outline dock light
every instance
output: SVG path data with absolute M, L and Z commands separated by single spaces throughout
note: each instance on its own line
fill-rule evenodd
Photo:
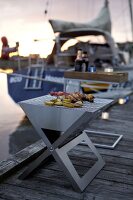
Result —
M 107 112 L 102 112 L 101 118 L 106 120 L 109 119 L 109 113 Z
M 121 105 L 125 104 L 126 102 L 125 98 L 119 98 L 118 103 Z
M 113 72 L 113 68 L 111 67 L 106 67 L 104 70 L 104 72 Z
M 127 97 L 121 98 L 118 100 L 118 103 L 122 105 L 123 104 L 127 103 L 129 100 L 129 96 L 125 96 Z

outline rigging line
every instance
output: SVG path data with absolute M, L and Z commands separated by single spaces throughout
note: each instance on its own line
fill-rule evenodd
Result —
M 131 26 L 132 40 L 133 42 L 133 15 L 132 6 L 132 2 L 133 1 L 129 0 L 129 8 L 130 16 Z
M 47 20 L 48 11 L 49 1 L 50 0 L 46 0 L 44 13 L 45 20 Z
M 123 30 L 125 33 L 125 38 L 127 42 L 128 40 L 127 27 L 126 19 L 125 12 L 123 12 L 123 17 L 122 15 L 123 23 Z M 122 11 L 124 8 L 124 4 L 125 0 L 122 0 Z
M 47 0 L 46 3 L 46 8 L 44 12 L 47 16 L 48 10 L 49 1 Z
M 45 8 L 44 13 L 45 21 L 48 20 L 48 15 L 50 18 L 52 6 L 52 0 L 45 0 Z

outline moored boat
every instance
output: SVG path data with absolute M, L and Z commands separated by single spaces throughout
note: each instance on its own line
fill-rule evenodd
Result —
M 68 70 L 72 70 L 74 66 L 74 61 L 76 57 L 77 49 L 80 48 L 88 53 L 90 63 L 96 64 L 97 70 L 105 70 L 111 68 L 115 71 L 129 71 L 130 78 L 128 83 L 121 84 L 117 85 L 112 83 L 98 82 L 81 82 L 81 90 L 84 92 L 90 93 L 94 92 L 99 94 L 107 92 L 111 92 L 113 98 L 113 90 L 120 90 L 120 96 L 123 89 L 130 91 L 132 90 L 132 79 L 133 81 L 132 71 L 133 71 L 132 67 L 128 70 L 123 54 L 119 50 L 110 34 L 111 30 L 111 23 L 109 9 L 108 5 L 108 1 L 106 0 L 104 6 L 101 10 L 97 18 L 89 23 L 78 23 L 66 22 L 59 20 L 49 20 L 55 34 L 59 33 L 55 40 L 55 44 L 52 53 L 48 56 L 46 64 L 40 65 L 31 65 L 28 67 L 15 73 L 8 75 L 8 90 L 10 95 L 14 100 L 16 102 L 43 95 L 45 95 L 52 91 L 56 91 L 63 90 L 64 80 L 64 71 Z M 65 50 L 65 44 L 72 39 L 75 39 L 75 44 Z M 67 90 L 75 90 L 75 83 L 71 82 Z M 87 40 L 83 40 L 87 37 Z

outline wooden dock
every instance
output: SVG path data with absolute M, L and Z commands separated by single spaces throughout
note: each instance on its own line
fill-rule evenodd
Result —
M 57 163 L 52 160 L 49 162 L 45 163 L 36 170 L 30 177 L 25 180 L 19 180 L 18 177 L 21 172 L 25 169 L 26 162 L 29 162 L 29 159 L 33 158 L 42 151 L 44 146 L 42 141 L 38 141 L 38 142 L 28 147 L 15 155 L 7 161 L 0 163 L 0 176 L 1 180 L 0 189 L 0 200 L 69 200 L 133 200 L 133 94 L 127 104 L 121 105 L 117 104 L 108 109 L 110 116 L 108 120 L 104 120 L 100 118 L 93 121 L 90 126 L 91 130 L 96 130 L 116 133 L 123 134 L 123 138 L 119 143 L 113 150 L 109 149 L 97 148 L 106 162 L 105 166 L 95 178 L 87 187 L 82 193 L 74 191 L 70 183 L 64 175 L 60 168 L 58 167 Z M 93 156 L 91 152 L 87 146 L 81 145 L 77 145 L 70 153 L 70 157 L 75 167 L 78 171 L 78 173 L 82 176 L 94 162 Z M 108 137 L 95 136 L 91 134 L 89 135 L 93 142 L 101 142 L 111 143 L 114 138 Z M 13 174 L 9 176 L 9 172 Z

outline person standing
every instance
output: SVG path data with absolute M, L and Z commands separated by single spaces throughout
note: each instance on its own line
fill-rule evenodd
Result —
M 1 58 L 1 59 L 5 60 L 9 60 L 10 56 L 8 55 L 13 52 L 17 52 L 18 50 L 19 44 L 20 43 L 16 42 L 16 46 L 14 47 L 9 47 L 8 41 L 6 37 L 4 35 L 1 39 L 2 43 Z

